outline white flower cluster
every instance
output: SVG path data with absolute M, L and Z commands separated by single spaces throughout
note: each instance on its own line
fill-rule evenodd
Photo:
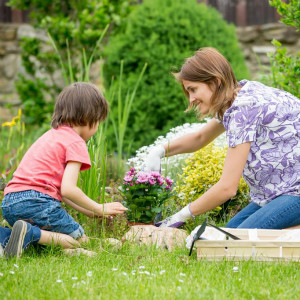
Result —
M 147 156 L 153 147 L 170 143 L 171 141 L 187 134 L 192 133 L 197 131 L 205 125 L 208 120 L 204 123 L 187 123 L 183 125 L 173 128 L 167 133 L 165 137 L 164 136 L 160 136 L 156 139 L 154 143 L 148 146 L 144 146 L 137 150 L 135 157 L 129 159 L 127 163 L 132 166 L 137 170 L 140 171 L 145 169 L 145 160 Z M 186 153 L 184 154 L 180 154 L 175 156 L 167 157 L 162 159 L 161 169 L 162 173 L 166 171 L 168 176 L 172 168 L 180 167 L 188 157 L 192 155 L 192 153 Z M 216 146 L 225 146 L 225 137 L 222 133 L 215 141 Z

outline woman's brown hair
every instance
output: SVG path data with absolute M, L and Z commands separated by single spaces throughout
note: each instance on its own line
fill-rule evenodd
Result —
M 52 128 L 56 128 L 61 125 L 66 124 L 72 126 L 84 126 L 89 125 L 90 128 L 97 123 L 105 120 L 108 114 L 108 103 L 98 88 L 93 84 L 85 82 L 76 82 L 64 88 L 57 98 L 51 123 Z
M 211 100 L 211 105 L 210 114 L 217 117 L 221 121 L 225 112 L 232 104 L 239 88 L 239 85 L 236 79 L 229 62 L 222 54 L 215 49 L 210 47 L 205 47 L 196 51 L 194 56 L 187 58 L 181 69 L 178 73 L 173 73 L 173 76 L 181 83 L 183 90 L 187 97 L 189 97 L 188 93 L 185 89 L 182 82 L 184 80 L 195 82 L 202 82 L 207 84 L 213 93 Z M 190 104 L 187 111 L 193 108 L 193 104 Z

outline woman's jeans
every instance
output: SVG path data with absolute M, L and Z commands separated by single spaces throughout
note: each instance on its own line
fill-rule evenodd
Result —
M 266 205 L 262 207 L 252 202 L 231 219 L 226 226 L 228 228 L 243 228 L 274 229 L 282 229 L 287 228 L 293 226 L 300 225 L 300 196 L 283 195 L 274 199 Z

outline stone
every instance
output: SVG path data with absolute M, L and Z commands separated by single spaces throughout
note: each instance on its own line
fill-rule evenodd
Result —
M 122 242 L 120 240 L 112 238 L 108 238 L 103 240 L 105 244 L 106 243 L 110 245 L 115 249 L 120 249 L 122 246 Z
M 20 62 L 20 56 L 16 54 L 8 54 L 3 57 L 3 59 L 0 59 L 0 69 L 2 70 L 2 74 L 8 79 L 12 79 L 16 76 Z
M 3 77 L 3 75 L 0 75 L 0 89 L 1 93 L 12 93 L 14 90 L 14 82 L 10 80 L 6 79 L 8 78 Z
M 16 38 L 16 28 L 10 27 L 4 27 L 0 29 L 0 40 L 8 41 L 13 40 L 17 39 Z
M 288 44 L 292 44 L 297 42 L 299 38 L 299 34 L 296 31 L 291 28 L 277 28 L 275 29 L 274 29 L 266 31 L 263 32 L 263 36 L 266 41 L 271 41 L 274 39 L 278 40 L 279 42 Z
M 240 42 L 250 42 L 255 41 L 258 37 L 259 35 L 258 30 L 256 26 L 249 26 L 245 27 L 238 27 L 236 33 L 237 31 L 237 35 Z
M 1 55 L 4 55 L 12 53 L 20 54 L 20 50 L 17 41 L 7 41 L 5 42 L 1 42 L 0 49 Z
M 31 25 L 27 24 L 23 24 L 18 28 L 17 33 L 17 39 L 19 40 L 24 37 L 36 38 L 36 33 L 34 28 Z
M 275 47 L 273 46 L 268 46 L 270 45 L 266 46 L 265 46 L 256 45 L 252 46 L 252 51 L 257 54 L 266 54 L 270 52 L 275 52 Z
M 0 93 L 0 106 L 4 106 L 8 103 L 14 106 L 15 107 L 20 105 L 21 104 L 20 101 L 18 94 L 15 92 L 11 92 L 13 93 L 8 93 L 4 94 Z M 0 80 L 1 82 L 1 78 Z M 1 91 L 2 93 L 2 90 Z
M 86 250 L 82 248 L 76 248 L 74 249 L 65 249 L 63 250 L 64 254 L 71 257 L 74 256 L 84 255 L 89 257 L 93 257 L 93 256 L 97 255 L 97 253 L 93 251 Z
M 185 241 L 187 234 L 185 230 L 174 228 L 159 228 L 152 225 L 137 225 L 131 227 L 129 231 L 122 237 L 122 242 L 128 241 L 133 243 L 137 243 L 139 245 L 156 245 L 156 247 L 167 249 L 171 251 L 176 247 L 182 247 L 185 245 Z

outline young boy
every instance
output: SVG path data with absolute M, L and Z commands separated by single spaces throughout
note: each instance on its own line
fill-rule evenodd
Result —
M 74 248 L 82 242 L 89 241 L 83 229 L 61 206 L 61 201 L 89 217 L 115 215 L 124 213 L 127 209 L 119 202 L 100 204 L 89 198 L 77 185 L 79 171 L 90 169 L 91 165 L 86 143 L 95 133 L 100 122 L 106 119 L 108 112 L 108 103 L 96 86 L 90 83 L 78 82 L 65 88 L 58 97 L 51 123 L 52 128 L 37 140 L 28 150 L 4 191 L 5 196 L 1 206 L 3 216 L 11 226 L 18 220 L 28 221 L 37 232 L 35 236 L 40 235 L 37 243 L 42 244 L 58 244 L 65 248 Z

